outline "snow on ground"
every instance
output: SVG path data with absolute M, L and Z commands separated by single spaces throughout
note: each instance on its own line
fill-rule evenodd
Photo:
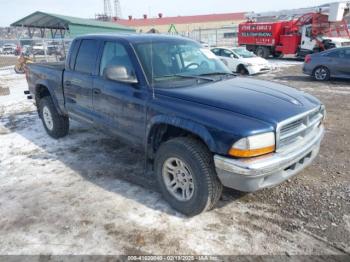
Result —
M 217 209 L 192 218 L 187 218 L 173 211 L 152 186 L 141 187 L 129 181 L 142 181 L 142 155 L 136 150 L 81 124 L 72 123 L 69 136 L 60 140 L 53 140 L 46 134 L 33 105 L 22 95 L 27 86 L 23 75 L 5 74 L 0 76 L 0 85 L 10 87 L 11 95 L 0 98 L 0 254 L 244 254 L 334 254 L 340 252 L 324 242 L 316 239 L 304 231 L 289 231 L 280 227 L 278 222 L 283 219 L 276 213 L 274 206 L 258 202 L 254 203 L 244 200 L 243 195 L 229 191 L 220 202 Z M 299 223 L 287 220 L 287 223 Z
M 288 58 L 290 59 L 269 59 L 268 61 L 273 65 L 279 68 L 289 67 L 297 65 L 300 65 L 304 62 L 302 61 L 297 61 L 299 60 Z

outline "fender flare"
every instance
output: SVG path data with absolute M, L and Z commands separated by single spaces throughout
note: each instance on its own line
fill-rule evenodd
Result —
M 206 144 L 210 151 L 215 152 L 216 152 L 217 146 L 213 137 L 210 133 L 207 128 L 195 122 L 188 120 L 183 119 L 175 116 L 159 115 L 154 117 L 149 121 L 149 122 L 147 126 L 146 133 L 146 143 L 148 146 L 151 132 L 155 126 L 162 124 L 168 125 L 183 129 L 194 134 L 195 135 L 201 138 L 204 143 Z
M 50 85 L 48 81 L 46 80 L 40 80 L 36 82 L 35 87 L 35 99 L 37 96 L 36 90 L 38 86 L 42 86 L 46 87 L 54 104 L 56 108 L 60 114 L 65 115 L 65 114 L 61 109 L 58 103 L 58 101 L 55 95 L 55 93 L 52 87 L 50 87 Z M 39 108 L 39 105 L 37 105 L 37 108 Z M 36 98 L 35 100 L 37 100 Z

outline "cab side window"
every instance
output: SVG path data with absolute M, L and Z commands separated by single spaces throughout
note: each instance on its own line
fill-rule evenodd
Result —
M 345 49 L 345 58 L 350 59 L 350 49 Z
M 122 66 L 126 68 L 129 75 L 135 75 L 135 72 L 131 61 L 128 53 L 124 46 L 122 44 L 115 42 L 106 42 L 105 44 L 100 66 L 100 76 L 105 77 L 106 68 L 113 66 Z
M 338 50 L 330 52 L 325 56 L 335 58 L 339 58 L 340 56 L 340 54 Z
M 341 49 L 339 52 L 339 57 L 345 59 L 350 59 L 350 49 Z
M 221 53 L 222 55 L 222 56 L 226 57 L 230 57 L 234 54 L 230 51 L 225 49 L 223 49 Z
M 75 71 L 88 74 L 93 74 L 95 69 L 96 62 L 98 53 L 98 41 L 94 40 L 83 40 L 81 43 L 76 60 L 75 67 Z
M 220 56 L 220 49 L 216 49 L 218 48 L 210 50 L 215 54 L 215 55 Z
M 310 37 L 312 36 L 312 28 L 311 27 L 307 27 L 306 29 L 305 36 Z

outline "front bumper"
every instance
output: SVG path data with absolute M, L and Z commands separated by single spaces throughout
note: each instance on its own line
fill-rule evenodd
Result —
M 296 150 L 285 152 L 275 153 L 250 159 L 234 159 L 215 155 L 214 159 L 217 175 L 224 186 L 246 192 L 254 192 L 264 188 L 276 186 L 284 181 L 297 174 L 311 163 L 317 155 L 319 151 L 321 141 L 324 135 L 324 129 L 322 126 L 316 136 L 305 145 Z
M 266 73 L 272 71 L 272 69 L 273 69 L 271 65 L 255 65 L 253 66 L 247 66 L 247 69 L 249 73 L 249 75 L 252 75 Z

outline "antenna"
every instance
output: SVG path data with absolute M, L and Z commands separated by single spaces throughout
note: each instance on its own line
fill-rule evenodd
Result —
M 112 16 L 112 12 L 110 0 L 104 0 L 104 15 L 109 18 L 113 17 Z
M 153 99 L 155 99 L 155 95 L 154 80 L 154 71 L 153 56 L 153 36 L 151 36 L 151 83 L 152 93 Z
M 119 0 L 114 0 L 114 14 L 116 18 L 122 18 L 122 14 L 121 5 Z

